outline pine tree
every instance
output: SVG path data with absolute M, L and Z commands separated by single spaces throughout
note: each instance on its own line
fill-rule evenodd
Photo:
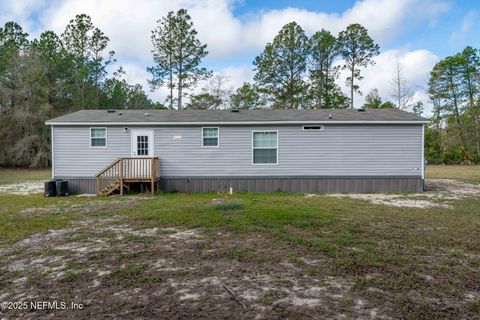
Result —
M 342 67 L 350 72 L 347 78 L 347 86 L 350 87 L 350 107 L 353 108 L 354 102 L 353 95 L 354 97 L 354 92 L 361 94 L 359 87 L 354 81 L 363 79 L 360 67 L 366 67 L 369 65 L 374 64 L 373 58 L 379 54 L 379 47 L 368 34 L 368 30 L 359 24 L 352 24 L 347 27 L 345 31 L 340 32 L 338 39 L 339 44 L 341 48 L 341 54 L 346 63 Z
M 455 129 L 456 134 L 460 137 L 460 143 L 463 150 L 467 150 L 467 144 L 465 135 L 463 129 L 463 119 L 462 114 L 464 103 L 467 99 L 464 84 L 463 70 L 464 66 L 464 61 L 461 56 L 457 55 L 448 57 L 438 62 L 434 67 L 430 75 L 429 86 L 429 93 L 432 100 L 434 99 L 438 101 L 438 107 L 440 111 L 450 123 Z
M 99 89 L 100 81 L 104 79 L 106 75 L 105 67 L 112 61 L 114 52 L 110 51 L 107 59 L 103 59 L 103 52 L 108 45 L 109 39 L 103 32 L 94 26 L 89 16 L 84 14 L 80 14 L 70 21 L 61 37 L 66 53 L 70 55 L 74 65 L 73 69 L 75 85 L 78 89 L 77 96 L 79 107 L 83 109 L 93 104 L 94 107 L 98 107 Z M 86 99 L 93 95 L 93 99 Z M 93 90 L 88 89 L 93 88 Z
M 340 54 L 340 49 L 336 38 L 328 31 L 322 29 L 321 31 L 314 33 L 310 39 L 311 49 L 310 75 L 311 89 L 310 91 L 315 108 L 343 108 L 347 99 L 343 94 L 338 86 L 335 82 L 338 76 L 338 67 L 333 67 L 333 63 Z
M 304 79 L 307 69 L 307 61 L 310 48 L 309 41 L 303 29 L 295 22 L 291 22 L 283 27 L 274 39 L 272 43 L 268 43 L 262 53 L 256 57 L 254 63 L 256 72 L 254 79 L 259 88 L 265 92 L 269 97 L 274 108 L 279 108 L 298 109 L 304 106 L 308 90 L 308 86 Z
M 193 88 L 199 80 L 207 78 L 211 74 L 206 69 L 200 67 L 201 60 L 207 55 L 206 45 L 201 43 L 197 37 L 197 32 L 194 28 L 190 17 L 185 9 L 181 9 L 176 12 L 170 12 L 164 17 L 157 21 L 158 25 L 152 32 L 152 38 L 153 48 L 152 52 L 155 65 L 146 69 L 152 74 L 153 78 L 150 82 L 153 88 L 157 88 L 166 84 L 170 90 L 169 103 L 172 109 L 174 100 L 173 89 L 177 89 L 176 101 L 178 110 L 182 110 L 183 106 L 183 97 L 187 95 L 187 90 Z
M 235 93 L 231 95 L 230 99 L 232 103 L 232 107 L 239 109 L 254 109 L 265 105 L 265 101 L 263 98 L 259 88 L 252 84 L 248 83 L 244 83 L 241 87 L 237 89 Z
M 8 63 L 14 56 L 19 54 L 23 51 L 29 46 L 29 42 L 27 38 L 28 34 L 23 31 L 22 27 L 15 22 L 11 21 L 6 23 L 3 27 L 0 27 L 0 75 L 8 67 Z

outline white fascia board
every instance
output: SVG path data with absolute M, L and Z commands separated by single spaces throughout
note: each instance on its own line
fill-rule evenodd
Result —
M 428 121 L 327 121 L 322 121 L 234 121 L 236 122 L 228 121 L 204 122 L 126 122 L 66 122 L 48 121 L 44 123 L 47 125 L 53 125 L 84 126 L 96 126 L 100 125 L 104 126 L 121 125 L 130 126 L 134 125 L 145 126 L 168 126 L 191 125 L 207 126 L 208 125 L 271 125 L 294 124 L 425 124 L 430 122 Z

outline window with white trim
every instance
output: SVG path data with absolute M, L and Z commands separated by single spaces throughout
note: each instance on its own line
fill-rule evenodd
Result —
M 105 128 L 90 128 L 90 146 L 93 148 L 97 147 L 100 148 L 105 148 L 107 145 L 107 129 Z
M 219 128 L 215 127 L 206 127 L 202 128 L 202 141 L 203 139 L 202 146 L 205 147 L 218 147 L 219 145 Z
M 278 135 L 277 131 L 254 131 L 252 135 L 253 160 L 253 164 L 278 164 L 277 154 L 278 156 L 278 141 L 277 137 Z

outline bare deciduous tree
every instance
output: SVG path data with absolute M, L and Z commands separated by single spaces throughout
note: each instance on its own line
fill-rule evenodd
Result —
M 223 74 L 216 74 L 211 78 L 203 88 L 202 91 L 210 94 L 216 98 L 222 101 L 221 105 L 218 106 L 218 108 L 228 108 L 230 100 L 230 96 L 231 96 L 233 92 L 233 88 L 230 84 L 230 78 Z
M 229 108 L 230 104 L 230 98 L 233 92 L 233 88 L 230 84 L 229 77 L 223 74 L 216 74 L 208 80 L 202 88 L 200 93 L 195 94 L 190 96 L 190 101 L 187 105 L 187 109 L 199 109 L 203 110 L 212 109 L 225 109 Z
M 415 92 L 414 88 L 409 85 L 408 81 L 405 77 L 403 67 L 396 57 L 394 67 L 394 71 L 391 82 L 392 91 L 391 95 L 395 102 L 397 108 L 401 110 L 405 110 L 411 106 L 412 102 Z

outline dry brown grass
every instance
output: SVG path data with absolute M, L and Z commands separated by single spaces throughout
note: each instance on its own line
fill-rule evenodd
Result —
M 475 182 L 480 183 L 480 165 L 426 165 L 426 178 L 435 179 L 450 179 L 466 181 Z
M 51 177 L 51 168 L 29 169 L 7 168 L 0 168 L 0 184 L 11 184 L 23 182 L 28 181 L 49 180 Z

